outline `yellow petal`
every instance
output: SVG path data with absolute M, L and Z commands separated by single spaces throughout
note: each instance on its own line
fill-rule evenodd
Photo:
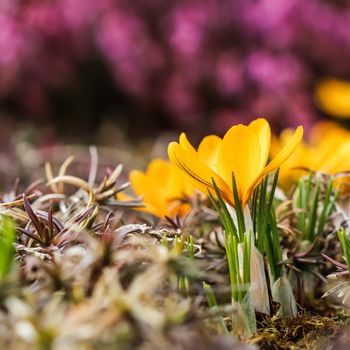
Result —
M 334 174 L 338 172 L 350 171 L 349 157 L 350 151 L 350 142 L 345 142 L 347 143 L 343 143 L 332 149 L 332 152 L 329 153 L 327 158 L 323 159 L 323 163 L 320 167 L 320 171 L 327 174 Z
M 254 131 L 258 138 L 260 146 L 261 154 L 260 171 L 264 168 L 267 162 L 269 156 L 271 140 L 271 130 L 268 122 L 263 118 L 259 118 L 250 123 L 248 127 L 252 129 Z
M 144 205 L 144 207 L 136 208 L 136 210 L 148 213 L 153 215 L 159 218 L 163 218 L 167 215 L 169 215 L 167 211 L 162 209 L 164 209 L 164 207 L 156 207 L 151 205 L 147 203 L 143 203 Z
M 278 168 L 282 163 L 286 161 L 289 157 L 295 150 L 301 141 L 303 136 L 303 127 L 299 126 L 289 141 L 284 147 L 272 160 L 264 169 L 263 172 L 263 176 Z
M 340 126 L 338 123 L 329 121 L 319 121 L 313 125 L 311 130 L 309 134 L 309 143 L 316 145 L 321 145 L 325 142 L 325 138 L 328 142 L 333 139 L 340 140 L 347 139 L 349 136 L 349 131 Z
M 166 188 L 164 188 L 165 194 L 166 192 L 166 197 L 171 199 L 175 198 L 179 198 L 183 197 L 187 195 L 191 195 L 193 191 L 193 186 L 191 193 L 189 193 L 188 188 L 188 183 L 184 178 L 182 174 L 176 166 L 169 162 L 169 163 L 171 167 L 171 171 L 168 178 L 168 184 Z
M 236 181 L 238 193 L 242 204 L 244 204 L 244 197 L 246 192 L 259 174 L 260 169 L 261 157 L 260 145 L 258 138 L 252 129 L 247 126 L 241 125 L 234 126 L 225 134 L 220 148 L 218 160 L 218 171 L 219 173 L 227 183 L 232 183 L 232 172 L 234 173 Z
M 327 79 L 319 84 L 316 90 L 316 98 L 320 107 L 324 111 L 328 114 L 332 115 L 339 118 L 350 118 L 350 82 L 342 80 L 332 79 Z
M 137 209 L 138 210 L 148 212 L 158 217 L 173 216 L 177 214 L 184 215 L 189 211 L 190 207 L 187 203 L 182 203 L 182 198 L 186 195 L 192 195 L 194 188 L 190 186 L 180 173 L 176 166 L 168 161 L 161 159 L 155 159 L 148 165 L 146 173 L 139 171 L 134 171 L 130 172 L 129 178 L 132 189 L 139 198 L 140 196 L 145 207 Z M 127 200 L 126 195 L 123 200 Z
M 303 136 L 303 127 L 299 126 L 296 130 L 292 137 L 290 138 L 288 142 L 283 148 L 272 160 L 262 171 L 253 183 L 247 192 L 244 201 L 248 201 L 250 194 L 263 178 L 269 173 L 275 170 L 283 164 L 290 156 L 295 150 L 301 141 Z
M 135 170 L 130 172 L 129 178 L 131 186 L 136 195 L 143 198 L 142 202 L 146 205 L 156 208 L 160 212 L 164 212 L 164 206 L 166 205 L 163 194 L 163 188 L 159 184 L 148 177 L 140 171 Z
M 280 187 L 286 191 L 301 177 L 306 174 L 307 170 L 305 169 L 316 170 L 317 168 L 317 160 L 315 156 L 315 149 L 308 144 L 301 141 L 291 156 L 281 165 L 279 175 L 279 183 Z M 271 148 L 270 150 L 271 158 L 274 158 L 279 152 L 289 141 L 289 140 L 293 135 L 293 129 L 284 129 L 280 134 L 278 138 L 276 137 L 272 137 Z
M 149 164 L 146 171 L 146 175 L 151 179 L 152 179 L 157 182 L 160 186 L 167 186 L 172 169 L 171 168 L 171 163 L 163 159 L 153 159 Z
M 161 218 L 165 216 L 167 213 L 162 211 L 163 208 L 157 207 L 155 207 L 149 204 L 142 202 L 143 206 L 141 207 L 135 207 L 134 210 L 139 211 L 146 212 Z M 137 198 L 132 197 L 122 192 L 121 192 L 116 195 L 116 200 L 126 202 L 133 201 L 133 202 L 137 200 Z
M 179 138 L 179 142 L 180 146 L 190 153 L 193 154 L 197 155 L 197 152 L 191 144 L 187 138 L 186 134 L 185 133 L 181 133 Z
M 168 154 L 170 161 L 180 169 L 187 180 L 196 188 L 206 194 L 208 193 L 208 189 L 211 189 L 214 193 L 212 179 L 214 179 L 220 191 L 221 195 L 226 202 L 232 204 L 232 200 L 231 191 L 229 187 L 222 178 L 203 162 L 196 152 L 193 155 L 191 151 L 188 151 L 177 143 L 173 142 L 168 145 Z
M 163 159 L 155 159 L 150 162 L 147 168 L 146 175 L 150 181 L 151 179 L 157 187 L 161 187 L 162 197 L 169 199 L 178 198 L 186 196 L 191 196 L 193 192 L 193 188 L 183 177 L 178 168 L 168 161 Z
M 179 201 L 170 201 L 168 206 L 167 209 L 167 214 L 165 214 L 169 217 L 174 217 L 177 215 L 183 217 L 190 211 L 191 207 L 189 204 L 185 203 L 181 203 L 181 205 Z
M 216 169 L 219 150 L 222 140 L 221 138 L 215 135 L 211 135 L 204 137 L 200 144 L 198 148 L 198 154 L 210 167 L 214 167 L 215 170 L 215 167 Z

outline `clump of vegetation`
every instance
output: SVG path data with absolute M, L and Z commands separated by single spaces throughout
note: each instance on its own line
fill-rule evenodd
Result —
M 61 165 L 56 177 L 50 163 L 45 166 L 46 181 L 36 181 L 20 193 L 16 188 L 2 195 L 0 235 L 0 313 L 2 332 L 0 347 L 8 349 L 193 349 L 193 343 L 199 349 L 267 349 L 272 348 L 291 349 L 296 342 L 300 348 L 317 349 L 325 340 L 330 348 L 337 334 L 344 334 L 350 319 L 346 313 L 350 292 L 349 272 L 350 250 L 346 221 L 348 194 L 339 175 L 330 175 L 308 170 L 295 187 L 284 194 L 278 186 L 279 170 L 296 149 L 302 138 L 302 129 L 298 129 L 284 148 L 268 163 L 271 130 L 265 120 L 259 119 L 248 126 L 233 126 L 224 137 L 210 136 L 204 139 L 196 151 L 184 136 L 168 147 L 171 163 L 161 160 L 152 161 L 146 173 L 137 171 L 130 173 L 130 184 L 121 181 L 122 165 L 107 171 L 102 179 L 97 179 L 98 166 L 96 152 L 92 152 L 91 168 L 86 180 L 69 174 L 72 156 Z M 243 140 L 247 145 L 233 161 L 232 150 Z M 341 280 L 340 284 L 331 287 L 329 275 Z M 125 193 L 130 185 L 137 197 Z

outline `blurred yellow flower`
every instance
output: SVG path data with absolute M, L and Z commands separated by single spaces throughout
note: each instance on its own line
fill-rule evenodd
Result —
M 302 176 L 305 174 L 304 166 L 311 169 L 315 168 L 314 164 L 315 160 L 312 156 L 312 147 L 308 144 L 302 141 L 298 146 L 294 152 L 285 162 L 280 168 L 279 177 L 279 183 L 282 188 L 286 190 L 287 189 Z M 274 157 L 289 141 L 292 135 L 292 130 L 288 129 L 284 129 L 281 133 L 278 138 L 274 136 L 272 137 L 271 148 L 271 157 Z
M 190 205 L 184 201 L 185 197 L 190 197 L 193 193 L 194 189 L 181 175 L 177 168 L 173 166 L 170 162 L 162 159 L 155 159 L 149 164 L 145 173 L 137 170 L 131 171 L 129 177 L 131 187 L 136 195 L 141 198 L 144 207 L 138 209 L 152 214 L 161 218 L 165 216 L 173 217 L 177 215 L 184 216 L 190 209 Z M 117 199 L 124 200 L 130 200 L 132 198 L 123 194 L 119 194 Z
M 282 188 L 287 189 L 309 170 L 316 171 L 329 175 L 333 175 L 337 173 L 350 171 L 350 132 L 340 127 L 336 123 L 328 122 L 319 122 L 314 125 L 310 133 L 308 142 L 301 142 L 295 151 L 287 161 L 281 166 L 280 171 L 279 182 Z M 292 136 L 291 130 L 287 129 L 282 132 L 278 138 L 273 135 L 271 146 L 271 157 L 274 157 L 289 141 Z M 346 178 L 342 178 L 343 183 Z
M 332 78 L 320 82 L 316 89 L 315 93 L 317 102 L 322 110 L 328 114 L 338 118 L 350 118 L 350 82 L 342 80 L 332 79 Z
M 303 129 L 300 125 L 295 132 L 278 154 L 266 165 L 270 150 L 271 133 L 269 124 L 264 118 L 258 118 L 247 126 L 241 124 L 231 127 L 222 139 L 214 134 L 204 138 L 196 151 L 187 139 L 184 133 L 180 134 L 179 143 L 175 142 L 170 143 L 168 147 L 168 154 L 172 163 L 176 165 L 193 186 L 206 194 L 209 189 L 213 190 L 213 178 L 218 187 L 221 195 L 228 204 L 234 206 L 233 200 L 232 173 L 234 174 L 236 181 L 239 198 L 242 208 L 246 205 L 252 192 L 255 188 L 266 175 L 281 166 L 295 150 L 302 138 Z

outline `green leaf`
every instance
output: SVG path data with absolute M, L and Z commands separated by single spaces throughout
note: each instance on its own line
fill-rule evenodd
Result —
M 213 290 L 211 286 L 208 284 L 204 282 L 203 283 L 203 288 L 206 296 L 209 307 L 213 308 L 217 308 L 218 306 L 216 298 Z M 219 326 L 223 334 L 227 334 L 229 333 L 227 328 L 223 317 L 220 317 L 219 320 Z
M 319 220 L 317 232 L 317 236 L 323 233 L 324 227 L 328 219 L 330 214 L 334 207 L 335 202 L 337 197 L 338 191 L 332 196 L 334 184 L 334 180 L 332 177 L 330 181 L 327 188 L 322 211 Z
M 309 214 L 309 217 L 307 229 L 307 238 L 311 243 L 314 239 L 315 233 L 315 229 L 317 218 L 317 213 L 319 198 L 320 186 L 320 182 L 321 181 L 317 180 L 313 198 L 311 204 L 311 210 Z
M 337 234 L 344 254 L 345 255 L 345 259 L 347 264 L 349 277 L 350 277 L 350 243 L 347 237 L 346 238 L 346 233 L 344 229 L 343 228 L 339 230 L 338 230 Z
M 210 191 L 208 189 L 209 197 L 220 217 L 221 221 L 224 226 L 227 233 L 233 234 L 234 235 L 238 238 L 237 228 L 236 227 L 224 201 L 222 197 L 214 179 L 212 177 L 212 181 L 216 196 L 217 196 L 217 201 L 214 197 Z
M 247 233 L 244 235 L 243 250 L 243 283 L 247 286 L 250 282 L 250 266 L 251 246 L 251 233 Z
M 14 263 L 15 253 L 14 243 L 15 239 L 15 229 L 13 221 L 7 216 L 3 216 L 2 218 L 0 230 L 0 279 L 2 280 L 8 276 Z
M 245 225 L 243 210 L 239 199 L 238 190 L 237 188 L 235 176 L 233 172 L 232 173 L 232 184 L 234 199 L 235 208 L 237 216 L 238 228 L 238 233 L 239 241 L 242 242 L 243 240 L 243 236 L 246 230 Z

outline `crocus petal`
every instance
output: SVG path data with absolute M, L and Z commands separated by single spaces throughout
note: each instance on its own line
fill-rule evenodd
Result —
M 350 115 L 350 85 L 349 81 L 341 80 L 331 78 L 324 81 L 320 83 L 316 89 L 316 98 L 319 105 L 323 111 L 330 115 L 340 118 L 344 118 L 348 119 Z
M 180 146 L 190 153 L 196 155 L 197 155 L 197 152 L 191 144 L 187 138 L 187 137 L 185 133 L 181 133 L 179 138 L 179 142 Z
M 211 135 L 204 137 L 200 144 L 198 148 L 198 153 L 201 158 L 211 167 L 215 168 L 216 170 L 218 156 L 219 152 L 219 148 L 221 144 L 222 140 L 221 138 L 215 135 Z
M 350 142 L 346 142 L 336 147 L 331 148 L 332 152 L 328 156 L 327 158 L 323 159 L 323 163 L 318 170 L 325 173 L 332 174 L 339 172 L 348 171 L 350 170 L 350 165 L 348 161 L 350 152 Z
M 148 177 L 140 171 L 135 170 L 130 172 L 129 178 L 131 186 L 136 195 L 143 198 L 144 203 L 157 208 L 161 208 L 165 206 L 163 193 L 164 189 L 159 184 Z
M 164 217 L 167 213 L 162 211 L 162 208 L 153 206 L 148 203 L 141 203 L 144 205 L 141 207 L 134 208 L 134 210 L 144 212 L 146 212 L 158 217 Z M 121 192 L 117 194 L 117 200 L 125 202 L 132 201 L 136 201 L 136 198 L 132 197 Z
M 299 126 L 296 130 L 294 134 L 290 139 L 289 141 L 284 147 L 271 161 L 263 170 L 262 175 L 263 176 L 278 168 L 281 164 L 289 158 L 289 157 L 295 150 L 301 141 L 303 136 L 303 127 Z
M 193 154 L 182 147 L 177 142 L 171 142 L 168 147 L 168 156 L 172 163 L 178 166 L 178 167 L 189 182 L 195 187 L 207 195 L 209 187 L 214 194 L 214 187 L 213 189 L 212 179 L 214 179 L 224 200 L 232 205 L 231 192 L 229 187 L 221 177 L 217 174 L 204 162 L 198 157 L 197 153 Z
M 318 168 L 317 164 L 319 163 L 314 149 L 312 146 L 301 141 L 291 156 L 281 165 L 279 175 L 279 183 L 280 187 L 286 191 L 290 188 L 292 184 L 296 183 L 302 176 L 306 174 L 308 168 L 313 171 Z M 280 134 L 278 138 L 276 136 L 272 137 L 271 148 L 271 158 L 273 159 L 279 152 L 289 141 L 289 139 L 293 136 L 294 130 L 290 129 L 284 129 Z
M 303 127 L 299 126 L 293 135 L 289 140 L 289 141 L 283 148 L 272 160 L 262 171 L 257 177 L 255 181 L 251 185 L 249 189 L 245 195 L 244 202 L 248 201 L 251 193 L 254 189 L 267 174 L 277 169 L 281 164 L 287 160 L 289 156 L 293 153 L 301 141 L 303 136 Z
M 323 171 L 324 168 L 329 168 L 324 172 L 332 173 L 332 169 L 333 165 L 339 161 L 342 162 L 340 158 L 340 154 L 338 155 L 339 151 L 341 153 L 341 149 L 346 145 L 347 141 L 339 139 L 335 137 L 331 139 L 327 138 L 323 144 L 318 145 L 315 149 L 317 153 L 318 157 L 314 156 L 317 159 L 318 169 L 319 170 Z
M 168 212 L 163 210 L 165 208 L 161 207 L 158 207 L 150 205 L 152 204 L 147 203 L 143 203 L 144 205 L 144 207 L 139 207 L 135 209 L 138 211 L 145 212 L 153 215 L 159 218 L 163 218 L 167 215 L 171 215 Z
M 177 199 L 183 197 L 184 195 L 191 196 L 193 192 L 193 188 L 183 177 L 181 173 L 178 168 L 168 161 L 163 159 L 155 159 L 150 162 L 147 168 L 146 172 L 146 176 L 151 180 L 152 180 L 157 187 L 161 187 L 161 191 L 163 192 L 162 197 L 171 200 L 175 198 Z
M 194 189 L 184 178 L 177 166 L 163 159 L 154 159 L 148 166 L 145 173 L 137 170 L 131 171 L 129 177 L 130 185 L 137 197 L 142 200 L 144 207 L 135 209 L 138 210 L 148 212 L 161 218 L 166 215 L 172 217 L 178 214 L 182 216 L 186 214 L 191 208 L 189 203 L 184 203 L 183 198 L 192 196 Z M 121 193 L 117 195 L 118 199 L 124 201 L 133 199 Z
M 260 146 L 261 154 L 260 170 L 259 173 L 264 168 L 267 162 L 269 156 L 271 140 L 271 130 L 269 125 L 265 118 L 259 118 L 250 123 L 248 127 L 252 129 L 254 131 L 258 138 Z
M 163 159 L 154 159 L 148 166 L 146 171 L 146 175 L 151 179 L 152 179 L 157 182 L 160 186 L 167 186 L 168 181 L 171 174 L 171 167 L 172 165 L 167 161 Z
M 320 145 L 324 144 L 326 138 L 327 142 L 335 140 L 337 141 L 349 138 L 349 132 L 345 129 L 335 122 L 327 121 L 320 121 L 313 125 L 310 131 L 309 136 L 309 142 L 314 145 L 320 146 Z
M 176 167 L 168 161 L 161 159 L 155 159 L 148 165 L 147 169 L 146 174 L 149 180 L 153 183 L 153 187 L 161 188 L 162 193 L 163 191 L 162 197 L 170 200 L 181 197 L 184 191 L 184 183 L 188 184 L 183 178 Z
M 167 208 L 167 212 L 164 216 L 166 215 L 170 217 L 174 217 L 177 215 L 181 215 L 179 216 L 183 217 L 191 210 L 191 206 L 189 204 L 185 203 L 180 204 L 179 200 L 169 200 L 169 202 Z
M 190 196 L 193 192 L 193 187 L 186 180 L 183 175 L 180 171 L 177 166 L 174 165 L 169 162 L 169 163 L 171 167 L 171 172 L 168 177 L 167 187 L 163 189 L 167 195 L 165 196 L 171 200 L 175 198 L 182 198 L 186 196 L 186 195 Z
M 218 159 L 218 172 L 227 183 L 232 183 L 232 173 L 234 173 L 236 181 L 239 196 L 242 204 L 245 194 L 252 182 L 254 182 L 259 171 L 261 160 L 261 154 L 259 141 L 253 130 L 246 126 L 242 125 L 233 126 L 225 135 L 221 144 Z

